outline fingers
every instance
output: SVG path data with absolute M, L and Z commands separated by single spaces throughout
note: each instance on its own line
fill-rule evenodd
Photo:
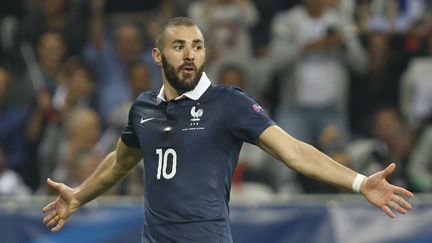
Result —
M 50 227 L 58 223 L 60 219 L 61 219 L 59 215 L 57 215 L 45 224 L 47 225 L 45 226 Z
M 56 232 L 60 230 L 64 225 L 65 224 L 65 220 L 60 218 L 57 224 L 54 228 L 51 229 L 52 232 Z
M 412 208 L 411 204 L 407 202 L 407 201 L 400 197 L 396 195 L 393 196 L 393 201 L 397 203 L 399 205 L 406 209 L 408 209 L 408 210 Z
M 404 188 L 395 186 L 394 190 L 396 194 L 403 195 L 411 198 L 415 195 L 413 193 L 409 191 Z
M 55 208 L 55 201 L 52 202 L 43 208 L 42 211 L 44 213 L 46 213 L 51 210 Z
M 400 205 L 393 201 L 389 201 L 388 203 L 388 207 L 389 206 L 394 209 L 398 211 L 398 212 L 402 214 L 406 214 L 407 213 L 407 209 L 404 208 L 400 206 Z
M 385 205 L 380 208 L 390 217 L 393 218 L 396 216 L 394 214 L 389 207 L 390 206 Z
M 43 222 L 49 228 L 55 225 L 55 227 L 51 228 L 52 233 L 53 232 L 56 232 L 60 230 L 64 225 L 65 223 L 65 219 L 62 219 L 60 215 L 56 212 L 58 211 L 51 212 L 48 216 L 44 217 Z
M 45 224 L 47 224 L 47 222 L 51 221 L 54 217 L 58 215 L 57 212 L 58 211 L 54 211 L 48 215 L 44 217 L 43 222 Z
M 52 180 L 49 178 L 47 178 L 47 181 L 48 185 L 49 185 L 54 188 L 58 190 L 59 190 L 59 188 L 61 184 Z
M 394 163 L 392 163 L 386 167 L 383 171 L 383 176 L 386 177 L 392 174 L 394 171 L 396 167 L 396 164 Z
M 392 208 L 396 210 L 400 213 L 402 214 L 406 214 L 412 207 L 408 202 L 401 197 L 396 195 L 393 195 L 392 199 L 386 203 L 387 204 L 382 207 L 381 207 L 387 215 L 393 218 L 395 217 L 394 213 L 391 211 L 391 207 Z

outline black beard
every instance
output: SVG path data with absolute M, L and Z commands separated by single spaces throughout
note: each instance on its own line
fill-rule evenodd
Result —
M 178 93 L 182 94 L 186 92 L 190 91 L 194 89 L 198 83 L 202 75 L 204 65 L 202 65 L 198 70 L 194 64 L 186 63 L 183 64 L 176 70 L 174 66 L 170 64 L 169 64 L 164 55 L 162 55 L 162 65 L 163 71 L 169 83 Z M 185 81 L 189 78 L 180 79 L 178 74 L 180 73 L 184 66 L 191 66 L 192 64 L 195 68 L 195 79 L 190 82 Z

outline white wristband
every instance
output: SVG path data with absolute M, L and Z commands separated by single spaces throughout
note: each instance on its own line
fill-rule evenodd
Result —
M 360 191 L 360 187 L 363 181 L 363 180 L 367 177 L 361 174 L 357 174 L 352 184 L 352 188 L 353 192 L 359 193 Z

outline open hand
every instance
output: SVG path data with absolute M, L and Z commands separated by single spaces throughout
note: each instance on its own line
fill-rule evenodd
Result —
M 390 175 L 394 172 L 396 166 L 393 162 L 383 170 L 376 173 L 366 178 L 363 182 L 360 191 L 367 200 L 371 203 L 380 208 L 390 217 L 394 218 L 395 216 L 391 209 L 392 208 L 403 214 L 408 213 L 406 212 L 413 207 L 408 203 L 402 196 L 410 197 L 411 198 L 414 196 L 412 192 L 409 191 L 404 188 L 396 186 L 391 184 L 386 181 L 386 177 Z
M 51 232 L 56 232 L 61 229 L 64 225 L 69 216 L 75 212 L 80 207 L 80 203 L 76 198 L 74 193 L 75 191 L 71 188 L 62 183 L 55 182 L 48 178 L 47 181 L 48 185 L 49 185 L 58 191 L 59 194 L 56 200 L 50 203 L 41 210 L 45 213 L 49 215 L 44 216 L 43 222 L 47 227 L 51 228 Z

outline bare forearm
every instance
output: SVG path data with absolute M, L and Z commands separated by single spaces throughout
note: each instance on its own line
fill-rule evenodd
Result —
M 82 205 L 92 200 L 100 195 L 112 187 L 118 181 L 123 177 L 119 174 L 113 173 L 112 169 L 115 163 L 116 158 L 116 153 L 112 152 L 104 159 L 93 173 L 76 189 L 76 196 L 81 205 Z
M 298 141 L 298 152 L 297 157 L 288 161 L 288 158 L 283 158 L 283 161 L 289 166 L 299 172 L 311 178 L 331 184 L 342 188 L 351 189 L 352 184 L 355 177 L 357 173 L 335 161 L 312 146 Z
M 289 167 L 300 173 L 312 178 L 318 180 L 343 188 L 350 189 L 357 173 L 338 163 L 329 157 L 319 151 L 312 146 L 302 142 L 290 136 L 278 126 L 271 126 L 262 133 L 257 141 L 257 145 L 274 156 L 276 158 L 284 162 Z
M 115 151 L 106 156 L 105 158 L 91 176 L 86 179 L 76 190 L 76 195 L 78 200 L 82 205 L 92 200 L 100 195 L 105 192 L 112 187 L 125 176 L 128 172 L 136 163 L 136 159 L 132 157 L 130 158 L 124 155 L 120 161 L 119 157 L 118 152 Z

